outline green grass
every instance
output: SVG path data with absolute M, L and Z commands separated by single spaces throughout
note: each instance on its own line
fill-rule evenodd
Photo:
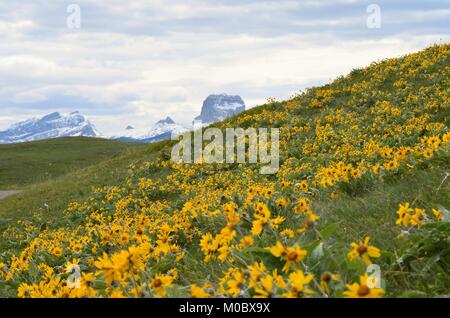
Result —
M 21 189 L 25 186 L 48 181 L 63 175 L 112 158 L 116 157 L 129 150 L 142 148 L 146 146 L 141 144 L 120 142 L 94 138 L 78 137 L 72 138 L 64 138 L 6 145 L 0 145 L 0 190 L 15 189 Z
M 28 185 L 22 188 L 24 192 L 19 195 L 9 197 L 1 201 L 0 210 L 1 223 L 5 225 L 19 218 L 31 216 L 35 211 L 46 211 L 48 216 L 58 216 L 66 208 L 68 203 L 85 199 L 91 194 L 93 188 L 102 186 L 113 185 L 121 183 L 127 174 L 129 165 L 144 161 L 152 160 L 159 150 L 165 143 L 164 142 L 156 144 L 148 145 L 132 146 L 125 144 L 126 147 L 122 149 L 122 153 L 117 153 L 110 159 L 103 158 L 103 161 L 86 167 L 77 169 L 72 164 L 66 173 L 52 179 L 48 179 L 42 182 Z M 65 140 L 66 145 L 70 145 L 72 140 Z M 79 144 L 80 140 L 73 140 L 75 144 Z M 104 141 L 96 141 L 100 144 Z
M 371 241 L 383 251 L 387 251 L 382 256 L 382 270 L 389 285 L 387 289 L 393 294 L 398 294 L 406 290 L 410 293 L 403 296 L 445 295 L 449 293 L 450 277 L 444 272 L 449 268 L 448 257 L 437 257 L 436 260 L 446 265 L 439 271 L 440 266 L 427 266 L 433 255 L 414 255 L 413 263 L 422 269 L 410 268 L 404 263 L 402 267 L 395 264 L 395 259 L 404 253 L 404 242 L 398 239 L 398 230 L 395 224 L 397 216 L 393 211 L 397 210 L 400 203 L 409 202 L 429 210 L 439 206 L 448 208 L 450 204 L 450 180 L 448 176 L 450 172 L 450 156 L 420 169 L 414 169 L 403 175 L 394 177 L 383 182 L 374 182 L 369 191 L 355 195 L 345 194 L 340 196 L 337 200 L 325 199 L 316 200 L 316 209 L 322 217 L 323 227 L 335 223 L 340 224 L 331 237 L 335 247 L 339 249 L 346 245 L 340 242 L 358 241 L 362 237 L 367 235 L 371 237 Z
M 129 165 L 142 161 L 151 160 L 164 143 L 150 145 L 140 144 L 134 144 L 88 138 L 64 138 L 62 139 L 34 142 L 23 144 L 1 146 L 0 158 L 10 158 L 4 161 L 10 165 L 8 169 L 3 170 L 1 189 L 19 189 L 23 191 L 21 194 L 9 197 L 0 201 L 0 234 L 10 224 L 20 219 L 26 219 L 32 217 L 35 212 L 42 212 L 47 220 L 57 220 L 70 202 L 82 201 L 88 198 L 94 187 L 98 187 L 118 184 L 122 182 L 127 173 Z M 29 181 L 25 178 L 28 172 L 31 176 Z M 45 164 L 45 160 L 49 160 L 53 165 Z M 0 248 L 2 245 L 2 240 L 0 236 Z M 30 166 L 36 167 L 34 172 Z M 17 181 L 13 178 L 17 174 Z M 6 178 L 11 181 L 6 182 Z M 17 156 L 16 160 L 12 159 Z

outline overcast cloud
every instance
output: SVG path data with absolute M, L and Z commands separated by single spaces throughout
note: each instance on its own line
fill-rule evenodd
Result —
M 122 130 L 128 124 L 138 127 L 148 126 L 160 119 L 169 116 L 180 123 L 187 124 L 200 112 L 202 101 L 211 93 L 240 94 L 249 108 L 262 103 L 269 97 L 284 99 L 306 87 L 327 82 L 339 75 L 348 73 L 352 68 L 364 66 L 375 60 L 397 56 L 424 48 L 434 43 L 449 42 L 450 1 L 373 1 L 331 0 L 327 1 L 199 0 L 182 1 L 172 0 L 127 1 L 109 0 L 95 1 L 1 0 L 0 5 L 0 130 L 19 120 L 42 115 L 55 111 L 66 113 L 78 110 L 87 115 L 102 133 L 109 134 Z M 381 7 L 381 29 L 371 29 L 366 26 L 367 6 L 374 2 Z M 73 2 L 81 7 L 81 29 L 71 29 L 66 26 L 67 8 Z

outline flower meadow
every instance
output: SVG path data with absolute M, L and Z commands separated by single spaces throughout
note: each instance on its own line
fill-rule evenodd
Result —
M 156 161 L 139 162 L 129 167 L 128 179 L 118 184 L 95 189 L 87 201 L 70 203 L 58 222 L 44 222 L 42 213 L 9 226 L 2 236 L 13 248 L 2 251 L 0 259 L 0 288 L 5 295 L 16 297 L 351 297 L 363 298 L 449 295 L 450 291 L 450 190 L 448 182 L 450 155 L 449 104 L 450 44 L 431 46 L 418 53 L 374 63 L 367 68 L 354 70 L 350 74 L 322 87 L 313 87 L 283 102 L 269 99 L 268 103 L 215 125 L 219 128 L 236 127 L 280 127 L 280 169 L 275 175 L 260 175 L 258 164 L 191 164 L 173 163 L 170 159 L 171 142 L 162 143 Z M 381 272 L 376 276 L 367 269 L 376 264 Z

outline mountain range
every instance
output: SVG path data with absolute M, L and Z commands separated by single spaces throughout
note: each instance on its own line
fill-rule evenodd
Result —
M 112 139 L 121 141 L 136 142 L 151 143 L 163 140 L 170 139 L 173 133 L 177 135 L 183 133 L 189 129 L 174 122 L 169 116 L 165 119 L 161 120 L 157 122 L 149 129 L 136 129 L 131 126 L 126 126 L 125 131 L 118 135 L 109 137 Z
M 80 136 L 105 138 L 122 141 L 135 142 L 151 143 L 163 140 L 170 139 L 173 134 L 180 134 L 191 129 L 174 122 L 170 117 L 158 121 L 149 128 L 137 129 L 129 125 L 121 132 L 112 136 L 103 136 L 86 117 L 77 111 L 67 115 L 63 115 L 57 112 L 52 113 L 41 118 L 34 118 L 19 122 L 13 125 L 5 131 L 0 131 L 0 144 L 4 144 L 24 142 L 63 137 Z M 209 95 L 204 102 L 199 116 L 195 118 L 193 124 L 200 123 L 203 125 L 208 125 L 235 115 L 245 110 L 245 104 L 241 97 L 236 95 L 219 94 L 219 95 Z
M 34 118 L 19 122 L 13 125 L 8 129 L 4 131 L 0 131 L 0 144 L 26 142 L 53 138 L 73 136 L 80 136 L 95 137 L 100 136 L 100 134 L 93 124 L 90 123 L 85 116 L 76 111 L 71 113 L 68 115 L 62 115 L 56 111 L 41 118 Z

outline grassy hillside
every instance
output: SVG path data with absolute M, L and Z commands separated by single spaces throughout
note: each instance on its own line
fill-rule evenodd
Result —
M 42 141 L 20 145 L 13 145 L 7 147 L 9 151 L 2 156 L 11 158 L 16 154 L 19 158 L 15 164 L 10 163 L 10 170 L 8 174 L 12 178 L 16 174 L 24 178 L 20 186 L 8 186 L 10 188 L 23 190 L 21 194 L 12 196 L 2 200 L 0 204 L 0 234 L 4 231 L 7 226 L 19 220 L 25 220 L 33 217 L 36 213 L 44 215 L 46 222 L 65 222 L 60 217 L 70 202 L 87 199 L 94 188 L 123 181 L 127 174 L 129 166 L 140 162 L 153 159 L 157 151 L 164 143 L 157 145 L 134 144 L 87 138 L 63 138 L 59 140 Z M 46 155 L 48 160 L 55 163 L 50 166 L 44 163 L 33 172 L 36 183 L 26 180 L 21 170 L 28 170 L 28 163 L 34 164 L 45 160 Z M 35 149 L 36 144 L 42 148 L 37 151 L 27 152 L 30 157 L 27 159 L 19 157 L 26 149 Z M 4 246 L 6 241 L 0 237 L 0 249 Z M 69 157 L 61 152 L 73 153 L 73 157 Z M 19 146 L 17 152 L 13 146 Z M 67 157 L 67 162 L 61 161 Z M 10 184 L 17 184 L 13 180 Z M 37 152 L 37 158 L 33 158 Z M 44 175 L 47 177 L 36 177 Z
M 450 144 L 448 95 L 450 62 L 450 44 L 434 46 L 415 54 L 374 63 L 367 68 L 355 70 L 328 85 L 312 88 L 285 102 L 274 101 L 216 125 L 220 128 L 233 127 L 280 127 L 280 169 L 276 175 L 261 175 L 256 164 L 175 164 L 169 160 L 170 143 L 153 145 L 153 160 L 133 165 L 123 181 L 112 182 L 110 186 L 96 189 L 87 200 L 70 204 L 58 222 L 51 222 L 41 214 L 10 226 L 3 234 L 5 244 L 2 250 L 0 292 L 7 296 L 32 297 L 147 297 L 183 296 L 204 297 L 387 297 L 441 296 L 450 294 Z M 72 288 L 65 282 L 81 271 L 78 288 Z M 380 267 L 379 276 L 367 271 L 372 262 Z
M 102 139 L 78 137 L 74 138 L 64 138 L 10 145 L 0 145 L 1 170 L 0 189 L 20 189 L 23 193 L 1 200 L 0 205 L 0 233 L 2 233 L 8 225 L 13 224 L 17 221 L 30 218 L 37 213 L 43 213 L 47 222 L 54 222 L 61 221 L 60 216 L 70 202 L 88 198 L 93 188 L 117 182 L 125 178 L 130 164 L 145 160 L 151 160 L 155 147 L 148 145 L 110 141 Z M 0 236 L 0 249 L 7 243 Z
M 9 189 L 20 189 L 27 185 L 43 182 L 50 180 L 65 174 L 115 157 L 123 153 L 124 151 L 143 147 L 143 145 L 131 143 L 126 143 L 94 138 L 78 137 L 72 138 L 63 138 L 32 142 L 4 145 L 0 145 L 0 190 Z

